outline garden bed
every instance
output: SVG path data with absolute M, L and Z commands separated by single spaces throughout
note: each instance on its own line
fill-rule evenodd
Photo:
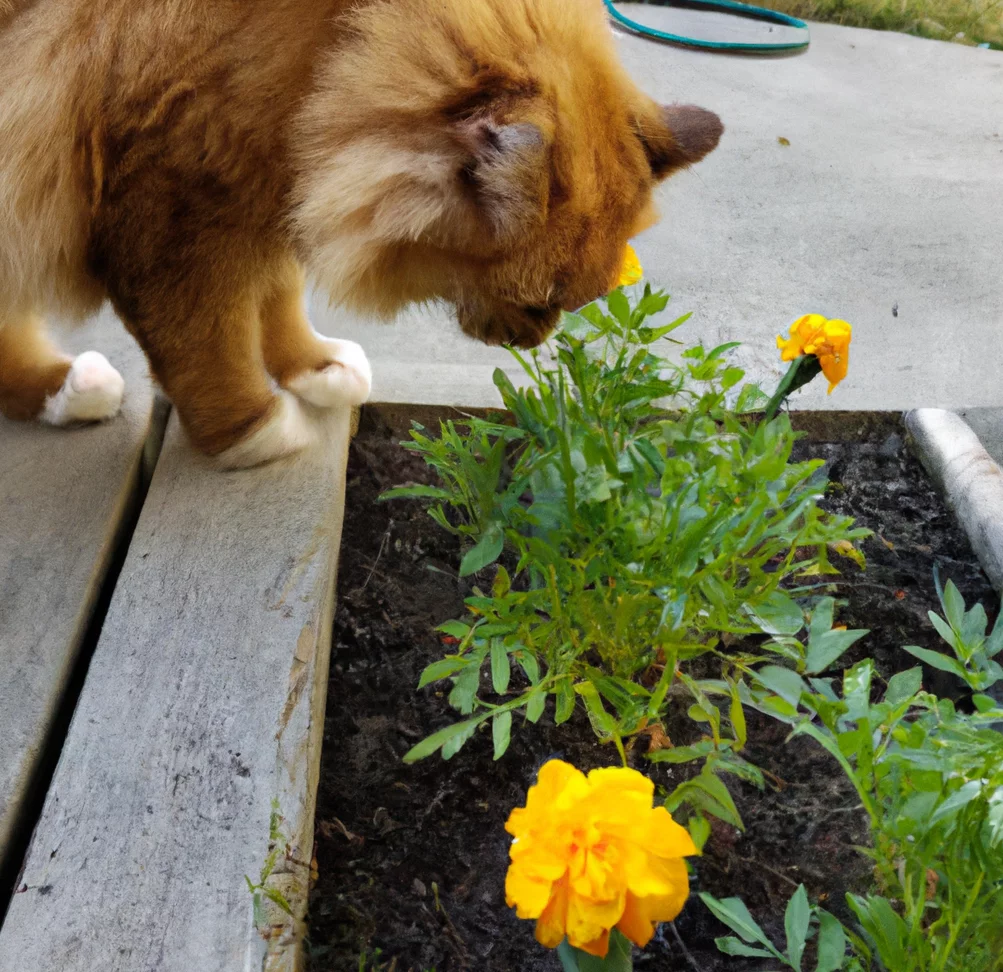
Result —
M 400 759 L 416 742 L 454 719 L 439 685 L 415 691 L 422 668 L 444 654 L 436 624 L 460 615 L 473 585 L 456 577 L 459 541 L 436 526 L 416 501 L 376 502 L 380 492 L 401 483 L 434 481 L 421 459 L 398 448 L 408 426 L 402 414 L 368 409 L 351 450 L 325 738 L 317 812 L 318 882 L 313 894 L 308 955 L 313 972 L 381 969 L 412 972 L 556 972 L 559 962 L 534 942 L 532 923 L 518 920 L 504 903 L 509 840 L 503 825 L 548 757 L 559 756 L 583 769 L 618 763 L 615 749 L 599 745 L 581 711 L 559 728 L 546 715 L 538 726 L 514 729 L 511 747 L 501 760 L 493 762 L 490 732 L 481 733 L 448 763 L 437 755 L 409 767 Z M 905 443 L 905 432 L 894 417 L 856 421 L 852 441 L 844 441 L 848 425 L 830 417 L 798 444 L 798 458 L 825 458 L 832 483 L 825 505 L 875 531 L 862 547 L 869 563 L 865 573 L 851 563 L 837 580 L 837 623 L 872 629 L 841 662 L 847 665 L 869 654 L 885 676 L 916 664 L 900 645 L 940 646 L 926 610 L 937 607 L 933 568 L 955 581 L 968 603 L 980 599 L 994 617 L 997 601 L 966 540 Z M 703 857 L 696 860 L 693 887 L 721 897 L 739 893 L 766 930 L 781 941 L 783 906 L 799 882 L 844 920 L 843 892 L 867 887 L 869 866 L 852 847 L 867 841 L 867 828 L 850 785 L 827 753 L 805 736 L 785 744 L 786 727 L 750 711 L 748 756 L 775 781 L 764 793 L 731 777 L 727 782 L 746 825 L 745 833 L 717 823 Z M 694 896 L 672 927 L 667 925 L 636 963 L 638 969 L 738 971 L 764 968 L 759 962 L 721 956 L 713 940 L 725 931 Z M 670 790 L 688 768 L 645 761 L 643 736 L 630 754 L 632 764 Z M 693 725 L 685 718 L 666 727 L 673 742 L 686 742 Z M 948 681 L 927 686 L 946 693 L 954 687 Z

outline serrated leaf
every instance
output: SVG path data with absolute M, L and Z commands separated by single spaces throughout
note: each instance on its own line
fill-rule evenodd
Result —
M 443 679 L 466 667 L 468 663 L 468 659 L 457 657 L 450 657 L 433 663 L 427 666 L 423 671 L 418 684 L 419 689 L 426 687 L 430 683 Z
M 732 936 L 715 938 L 715 943 L 719 951 L 726 955 L 746 957 L 771 958 L 773 953 L 762 948 L 744 944 L 739 938 Z
M 407 765 L 413 763 L 434 753 L 455 737 L 465 735 L 465 739 L 469 739 L 480 723 L 489 716 L 485 715 L 448 726 L 427 737 L 416 745 L 402 758 Z
M 431 498 L 445 500 L 451 499 L 452 495 L 448 490 L 438 487 L 416 484 L 414 485 L 396 487 L 386 491 L 378 496 L 378 501 L 384 501 L 399 498 Z

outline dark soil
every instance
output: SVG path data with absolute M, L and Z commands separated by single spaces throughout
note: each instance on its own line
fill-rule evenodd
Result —
M 415 691 L 422 668 L 444 653 L 435 625 L 461 614 L 470 585 L 457 579 L 458 543 L 430 520 L 416 501 L 376 502 L 381 491 L 402 482 L 433 482 L 423 463 L 397 446 L 407 424 L 368 410 L 351 452 L 317 823 L 318 880 L 311 907 L 310 950 L 312 972 L 428 972 L 558 972 L 557 958 L 534 943 L 532 923 L 518 920 L 505 906 L 503 889 L 509 842 L 503 824 L 547 759 L 557 755 L 584 769 L 617 763 L 615 751 L 599 746 L 581 713 L 559 728 L 548 722 L 513 732 L 513 744 L 500 762 L 493 762 L 490 733 L 474 738 L 450 763 L 434 757 L 409 767 L 400 758 L 415 742 L 452 721 L 451 711 L 437 686 Z M 849 661 L 870 653 L 885 676 L 914 664 L 900 644 L 938 645 L 925 611 L 936 606 L 933 567 L 955 580 L 968 601 L 980 599 L 994 615 L 996 599 L 962 533 L 908 450 L 897 425 L 889 420 L 856 443 L 800 442 L 798 456 L 826 459 L 832 484 L 826 505 L 876 532 L 863 546 L 868 562 L 866 574 L 850 563 L 835 590 L 848 604 L 839 608 L 838 622 L 872 630 Z M 747 831 L 718 825 L 695 869 L 693 888 L 723 897 L 739 893 L 775 941 L 783 941 L 782 909 L 798 882 L 845 919 L 844 892 L 867 886 L 868 864 L 852 847 L 866 842 L 866 828 L 850 787 L 821 748 L 803 736 L 784 745 L 785 727 L 750 713 L 748 756 L 778 781 L 766 791 L 728 779 Z M 665 972 L 758 970 L 760 963 L 720 956 L 712 940 L 725 931 L 694 896 L 678 919 L 636 959 L 636 968 Z M 681 768 L 650 764 L 635 750 L 632 761 L 659 784 L 671 789 L 681 778 Z

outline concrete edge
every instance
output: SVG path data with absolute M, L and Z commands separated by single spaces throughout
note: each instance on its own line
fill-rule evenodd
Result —
M 919 458 L 965 531 L 986 574 L 997 591 L 1003 592 L 1003 471 L 988 453 L 971 427 L 957 413 L 937 408 L 921 408 L 904 413 L 904 423 Z

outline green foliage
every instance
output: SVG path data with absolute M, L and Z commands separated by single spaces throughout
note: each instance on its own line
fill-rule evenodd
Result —
M 872 660 L 866 659 L 846 670 L 838 689 L 831 679 L 811 678 L 800 694 L 795 711 L 784 713 L 765 706 L 769 690 L 761 685 L 750 697 L 750 703 L 792 723 L 793 733 L 812 736 L 836 759 L 856 789 L 869 818 L 876 883 L 873 894 L 846 896 L 863 935 L 848 935 L 859 968 L 877 968 L 892 972 L 961 972 L 1003 970 L 1003 732 L 1003 710 L 989 695 L 974 694 L 974 713 L 961 712 L 952 702 L 922 691 L 922 669 L 918 667 L 895 674 L 880 692 Z M 940 596 L 945 615 L 936 626 L 954 655 L 908 649 L 936 668 L 952 672 L 973 689 L 983 688 L 998 678 L 992 659 L 999 651 L 1001 623 L 986 637 L 986 615 L 980 605 L 967 611 L 958 589 L 950 582 Z
M 714 915 L 738 935 L 716 938 L 718 949 L 725 954 L 735 956 L 773 959 L 794 970 L 801 972 L 807 944 L 813 937 L 816 941 L 816 958 L 813 972 L 835 972 L 842 969 L 858 971 L 864 969 L 855 958 L 846 954 L 848 941 L 846 933 L 840 922 L 828 912 L 816 906 L 811 906 L 804 885 L 800 885 L 788 903 L 785 914 L 786 948 L 782 951 L 775 946 L 749 912 L 742 900 L 738 898 L 719 900 L 706 893 L 701 893 L 700 898 Z
M 676 362 L 658 356 L 651 345 L 673 332 L 686 318 L 655 326 L 651 321 L 669 298 L 648 288 L 632 307 L 622 290 L 564 319 L 551 359 L 539 352 L 516 356 L 530 381 L 518 390 L 500 369 L 494 377 L 514 424 L 472 418 L 465 423 L 442 422 L 437 437 L 416 425 L 408 446 L 437 470 L 440 486 L 404 486 L 385 495 L 426 498 L 436 522 L 467 540 L 460 575 L 494 572 L 489 589 L 467 599 L 468 616 L 441 626 L 458 643 L 450 655 L 426 669 L 420 685 L 450 678 L 449 704 L 465 719 L 420 742 L 405 758 L 410 762 L 439 751 L 448 759 L 489 719 L 497 758 L 509 746 L 514 713 L 535 724 L 552 701 L 554 720 L 561 724 L 581 704 L 599 738 L 624 750 L 624 739 L 662 721 L 669 704 L 683 702 L 705 737 L 693 746 L 659 750 L 653 757 L 678 762 L 704 758 L 709 769 L 684 785 L 685 803 L 700 815 L 707 811 L 741 827 L 733 802 L 715 772 L 727 771 L 761 784 L 760 772 L 742 758 L 747 672 L 769 660 L 761 678 L 790 687 L 803 673 L 818 674 L 861 634 L 831 631 L 832 605 L 817 610 L 806 645 L 798 640 L 805 614 L 781 587 L 794 576 L 830 573 L 829 550 L 857 555 L 850 541 L 865 535 L 848 518 L 825 515 L 817 505 L 826 485 L 818 462 L 790 462 L 795 434 L 785 414 L 764 422 L 742 415 L 766 400 L 725 357 L 732 345 L 687 348 Z M 695 678 L 692 660 L 710 654 L 718 660 L 721 678 Z M 740 652 L 727 645 L 764 633 L 770 637 Z

